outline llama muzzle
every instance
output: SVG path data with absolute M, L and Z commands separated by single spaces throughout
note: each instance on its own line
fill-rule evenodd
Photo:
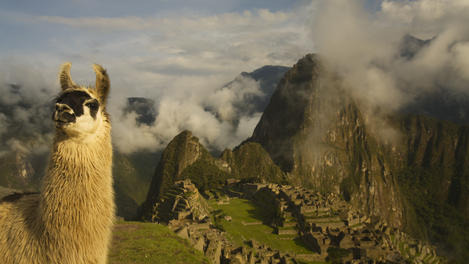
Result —
M 56 123 L 59 126 L 64 124 L 71 123 L 76 121 L 76 117 L 73 111 L 69 106 L 65 104 L 61 104 L 57 103 L 53 115 L 53 119 Z

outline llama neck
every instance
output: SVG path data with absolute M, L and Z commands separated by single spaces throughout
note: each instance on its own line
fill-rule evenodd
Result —
M 96 228 L 96 225 L 107 224 L 114 217 L 114 209 L 112 183 L 112 150 L 110 136 L 110 129 L 105 129 L 104 133 L 95 136 L 94 140 L 82 141 L 63 138 L 63 135 L 57 134 L 54 143 L 48 170 L 43 182 L 40 208 L 46 229 L 64 229 L 85 230 L 89 228 Z

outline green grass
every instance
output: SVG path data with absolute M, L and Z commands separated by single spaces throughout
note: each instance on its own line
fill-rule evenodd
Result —
M 312 253 L 299 238 L 292 240 L 279 240 L 280 236 L 273 233 L 274 229 L 271 227 L 263 224 L 259 225 L 243 225 L 243 222 L 248 223 L 264 221 L 267 214 L 248 200 L 235 198 L 230 200 L 230 204 L 226 205 L 218 205 L 215 200 L 209 200 L 210 205 L 219 216 L 227 215 L 232 217 L 232 221 L 226 221 L 222 216 L 214 220 L 217 225 L 221 226 L 227 232 L 227 236 L 234 244 L 241 246 L 247 241 L 253 239 L 259 242 L 267 245 L 282 252 L 287 252 L 291 254 L 312 254 Z
M 110 250 L 108 263 L 113 264 L 138 264 L 153 263 L 164 264 L 169 263 L 173 264 L 198 263 L 209 263 L 202 253 L 191 247 L 188 241 L 177 236 L 171 230 L 165 226 L 153 223 L 131 222 L 120 222 L 115 225 L 113 236 L 113 240 L 111 250 Z

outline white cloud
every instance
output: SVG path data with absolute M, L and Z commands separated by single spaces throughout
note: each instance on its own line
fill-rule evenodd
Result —
M 203 100 L 205 105 L 213 109 L 218 115 L 221 120 L 231 122 L 238 118 L 242 115 L 241 111 L 250 111 L 249 107 L 253 107 L 244 102 L 248 96 L 262 96 L 264 95 L 259 86 L 260 84 L 252 78 L 241 76 L 237 76 L 235 80 L 224 87 L 216 91 Z
M 453 0 L 449 1 L 443 0 L 423 0 L 411 1 L 407 0 L 401 1 L 395 1 L 385 0 L 382 4 L 382 15 L 388 18 L 394 23 L 401 24 L 407 28 L 412 34 L 417 34 L 423 37 L 432 37 L 437 34 L 438 34 L 452 26 L 461 26 L 461 21 L 469 22 L 469 0 Z
M 414 1 L 383 1 L 381 11 L 372 15 L 367 13 L 358 2 L 329 0 L 322 1 L 318 8 L 317 16 L 313 23 L 313 34 L 316 46 L 329 65 L 343 76 L 352 92 L 358 99 L 363 100 L 372 106 L 394 110 L 401 108 L 411 101 L 415 95 L 444 86 L 454 91 L 467 92 L 467 72 L 469 68 L 465 59 L 468 55 L 469 28 L 465 25 L 469 25 L 469 1 L 418 0 Z M 404 59 L 399 57 L 399 46 L 405 34 L 410 34 L 420 37 L 434 37 L 433 41 L 425 47 L 411 60 Z
M 24 24 L 31 23 L 56 30 L 56 34 L 46 42 L 47 51 L 25 55 L 15 54 L 17 60 L 28 62 L 30 58 L 43 59 L 45 66 L 36 72 L 41 76 L 48 76 L 47 83 L 56 83 L 56 71 L 63 61 L 72 61 L 72 77 L 77 83 L 93 84 L 94 76 L 90 64 L 97 62 L 107 68 L 111 79 L 110 110 L 113 123 L 113 134 L 117 147 L 123 151 L 133 151 L 144 148 L 161 149 L 178 133 L 185 129 L 189 129 L 211 148 L 220 150 L 237 145 L 253 131 L 259 113 L 243 116 L 238 126 L 229 122 L 237 113 L 232 104 L 240 102 L 246 93 L 257 93 L 255 84 L 246 80 L 231 91 L 216 91 L 241 72 L 253 70 L 264 65 L 291 65 L 305 54 L 312 51 L 312 44 L 304 21 L 310 17 L 301 8 L 285 12 L 273 12 L 266 9 L 209 15 L 167 13 L 163 16 L 131 17 L 94 17 L 22 16 L 16 17 Z M 153 126 L 137 126 L 133 115 L 121 115 L 127 97 L 142 96 L 154 99 L 158 115 Z M 213 108 L 224 118 L 220 118 L 206 110 L 207 105 Z M 22 80 L 21 74 L 11 80 Z M 11 66 L 7 62 L 4 67 Z

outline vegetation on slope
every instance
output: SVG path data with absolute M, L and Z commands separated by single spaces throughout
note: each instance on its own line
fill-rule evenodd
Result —
M 227 172 L 221 170 L 209 160 L 205 159 L 199 159 L 191 165 L 184 170 L 181 175 L 181 179 L 190 179 L 196 186 L 201 193 L 206 192 L 204 191 L 221 189 L 229 175 Z
M 406 203 L 406 212 L 407 232 L 416 238 L 430 241 L 435 244 L 439 245 L 439 253 L 444 255 L 451 261 L 459 263 L 464 263 L 469 257 L 469 229 L 467 229 L 469 222 L 460 211 L 456 210 L 453 206 L 449 205 L 446 200 L 442 198 L 440 193 L 442 173 L 442 169 L 430 169 L 411 167 L 405 169 L 400 173 L 398 178 L 400 183 L 402 193 Z
M 18 188 L 18 186 L 23 187 L 24 183 L 19 181 L 19 179 L 15 176 L 17 168 L 16 169 L 16 164 L 15 160 L 14 153 L 10 153 L 9 155 L 5 155 L 0 158 L 0 186 L 10 187 L 14 187 Z
M 129 154 L 124 154 L 116 152 L 114 156 L 113 177 L 114 175 L 114 186 L 116 194 L 117 215 L 124 217 L 127 220 L 133 220 L 136 216 L 138 206 L 144 202 L 148 191 L 148 184 L 151 180 L 151 176 L 153 173 L 156 166 L 155 161 L 157 158 L 157 154 L 148 152 L 141 152 Z
M 230 166 L 232 170 L 231 173 L 231 177 L 240 179 L 244 179 L 256 182 L 263 182 L 280 183 L 278 184 L 286 183 L 286 175 L 272 160 L 269 155 L 259 143 L 253 142 L 245 142 L 232 151 L 226 150 L 222 155 L 221 159 L 226 161 Z
M 190 246 L 188 241 L 179 237 L 165 226 L 153 223 L 127 222 L 121 222 L 115 225 L 112 244 L 108 261 L 111 264 L 148 264 L 152 263 L 165 264 L 172 264 L 201 263 L 208 264 L 209 262 L 201 253 Z

